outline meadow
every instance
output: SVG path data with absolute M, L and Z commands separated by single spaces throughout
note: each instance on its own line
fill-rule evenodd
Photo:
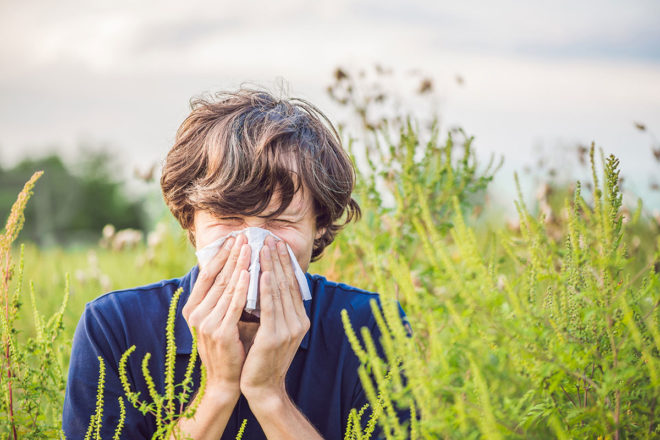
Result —
M 436 124 L 424 129 L 413 120 L 402 118 L 380 126 L 364 123 L 364 135 L 346 142 L 360 168 L 355 196 L 363 210 L 362 220 L 346 228 L 309 272 L 381 293 L 382 308 L 374 307 L 381 334 L 377 341 L 345 320 L 346 333 L 363 365 L 359 371 L 370 401 L 370 411 L 357 407 L 347 422 L 346 439 L 368 439 L 375 423 L 379 423 L 388 439 L 658 438 L 660 434 L 660 277 L 660 224 L 638 200 L 623 200 L 620 185 L 620 163 L 593 146 L 590 151 L 591 181 L 545 191 L 532 207 L 517 199 L 518 221 L 509 225 L 490 221 L 483 201 L 496 166 L 477 164 L 471 138 L 458 129 L 441 138 Z M 53 438 L 59 436 L 59 423 L 71 337 L 85 303 L 105 292 L 183 275 L 195 262 L 190 244 L 173 220 L 163 220 L 148 239 L 120 249 L 109 245 L 71 251 L 14 244 L 26 199 L 24 194 L 10 217 L 1 242 L 3 283 L 3 363 L 0 435 L 4 438 Z M 395 301 L 402 303 L 414 333 L 410 338 L 399 317 Z M 395 410 L 411 411 L 411 422 L 400 427 Z M 90 439 L 102 421 L 101 412 L 90 418 Z M 386 357 L 377 355 L 377 344 L 381 345 Z

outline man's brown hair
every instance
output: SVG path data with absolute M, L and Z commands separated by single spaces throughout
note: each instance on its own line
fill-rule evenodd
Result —
M 191 101 L 191 113 L 178 129 L 174 145 L 168 153 L 161 177 L 161 188 L 168 207 L 184 229 L 188 230 L 190 240 L 194 245 L 193 220 L 195 210 L 204 210 L 221 215 L 258 215 L 264 211 L 276 193 L 281 206 L 268 217 L 275 217 L 284 211 L 303 183 L 313 201 L 317 230 L 323 229 L 324 233 L 313 244 L 312 261 L 318 259 L 326 246 L 330 244 L 339 230 L 347 223 L 360 217 L 360 207 L 351 195 L 355 182 L 355 172 L 352 162 L 342 147 L 339 135 L 327 117 L 311 103 L 297 98 L 279 99 L 265 91 L 243 88 L 235 92 L 220 92 L 210 98 L 199 98 Z

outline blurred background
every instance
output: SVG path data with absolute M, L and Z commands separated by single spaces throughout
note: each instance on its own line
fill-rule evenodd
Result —
M 492 157 L 503 162 L 486 197 L 504 219 L 514 211 L 514 171 L 519 172 L 525 197 L 533 198 L 543 181 L 572 182 L 589 174 L 583 158 L 591 142 L 621 158 L 627 202 L 634 203 L 641 196 L 649 214 L 660 210 L 660 4 L 656 0 L 556 2 L 418 1 L 283 1 L 217 2 L 35 1 L 0 1 L 0 213 L 4 219 L 21 185 L 36 168 L 46 171 L 28 208 L 26 227 L 20 239 L 37 242 L 41 246 L 81 246 L 98 240 L 106 223 L 118 230 L 129 228 L 146 233 L 167 215 L 157 184 L 161 164 L 188 109 L 190 97 L 247 84 L 262 85 L 278 93 L 310 99 L 351 135 L 351 117 L 332 86 L 347 77 L 368 96 L 385 95 L 380 111 L 411 114 L 423 121 L 437 117 L 442 134 L 460 127 L 470 136 L 478 159 L 483 165 Z

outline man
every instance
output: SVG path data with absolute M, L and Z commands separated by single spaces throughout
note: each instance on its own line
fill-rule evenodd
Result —
M 303 273 L 319 257 L 344 224 L 360 216 L 359 206 L 351 197 L 355 179 L 354 170 L 334 128 L 321 112 L 305 101 L 277 99 L 262 91 L 243 89 L 235 93 L 218 94 L 214 99 L 200 99 L 192 103 L 192 112 L 178 130 L 175 143 L 164 164 L 161 185 L 166 203 L 198 250 L 226 235 L 250 227 L 264 228 L 282 240 L 278 241 L 269 236 L 260 252 L 259 296 L 261 309 L 259 321 L 244 311 L 249 281 L 250 248 L 243 233 L 227 239 L 212 260 L 201 268 L 196 266 L 184 277 L 105 295 L 87 304 L 74 337 L 62 426 L 68 438 L 83 438 L 95 405 L 99 355 L 106 363 L 103 435 L 109 439 L 119 418 L 117 398 L 123 395 L 117 367 L 122 354 L 132 345 L 138 347 L 126 365 L 130 384 L 145 400 L 149 393 L 140 368 L 144 353 L 151 353 L 150 367 L 160 394 L 164 388 L 165 324 L 169 302 L 177 288 L 183 288 L 174 325 L 177 348 L 175 383 L 181 382 L 191 352 L 192 330 L 197 333 L 199 357 L 207 372 L 207 384 L 194 418 L 178 421 L 182 432 L 194 439 L 234 439 L 243 419 L 248 419 L 244 439 L 342 439 L 350 408 L 360 409 L 367 401 L 356 371 L 359 364 L 346 338 L 340 318 L 341 309 L 346 309 L 355 328 L 368 327 L 376 339 L 378 331 L 368 303 L 378 295 L 306 274 L 312 300 L 303 301 L 286 245 L 290 247 Z M 128 406 L 123 438 L 150 438 L 156 429 L 155 420 Z M 200 386 L 197 370 L 195 386 Z

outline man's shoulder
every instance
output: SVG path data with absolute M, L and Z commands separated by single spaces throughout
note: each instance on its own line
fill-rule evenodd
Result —
M 158 302 L 162 299 L 171 298 L 172 294 L 180 287 L 182 278 L 172 278 L 137 287 L 114 290 L 101 295 L 87 303 L 87 307 L 91 309 L 103 309 L 110 308 L 115 305 L 129 305 L 146 301 L 154 301 Z
M 317 312 L 316 316 L 321 317 L 326 323 L 338 321 L 338 325 L 343 325 L 341 321 L 341 310 L 346 310 L 350 321 L 355 328 L 365 326 L 375 329 L 376 325 L 373 312 L 375 307 L 382 311 L 382 299 L 379 293 L 366 290 L 343 283 L 331 281 L 320 275 L 310 275 L 311 283 L 313 290 L 313 309 Z M 397 308 L 408 333 L 413 334 L 405 313 L 397 300 Z
M 353 305 L 358 305 L 373 299 L 378 300 L 380 294 L 343 283 L 329 280 L 322 275 L 317 274 L 309 275 L 314 293 L 323 295 L 330 300 L 342 302 Z
M 85 314 L 94 316 L 98 319 L 112 319 L 118 317 L 122 319 L 131 319 L 139 318 L 144 321 L 149 321 L 153 318 L 160 319 L 167 315 L 172 299 L 179 288 L 183 288 L 183 292 L 179 299 L 179 309 L 189 293 L 189 279 L 194 270 L 181 277 L 161 280 L 150 284 L 108 292 L 88 302 L 85 307 Z
M 378 307 L 380 304 L 380 294 L 343 283 L 327 280 L 323 275 L 310 275 L 312 287 L 313 297 L 313 309 L 319 311 L 325 319 L 332 317 L 340 318 L 341 310 L 346 310 L 352 322 L 357 321 L 364 325 L 373 320 L 372 307 L 371 305 L 373 301 Z

